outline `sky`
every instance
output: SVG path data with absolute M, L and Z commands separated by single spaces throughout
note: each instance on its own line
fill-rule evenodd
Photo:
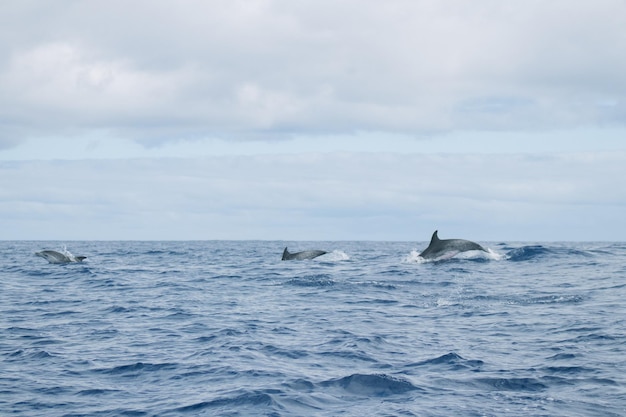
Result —
M 622 0 L 505 2 L 498 0 L 365 0 L 129 1 L 26 0 L 0 3 L 0 240 L 193 240 L 218 239 L 305 240 L 396 240 L 425 242 L 436 228 L 441 238 L 465 238 L 478 241 L 626 241 L 626 186 L 626 3 Z

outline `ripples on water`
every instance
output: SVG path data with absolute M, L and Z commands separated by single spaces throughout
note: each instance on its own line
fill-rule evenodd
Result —
M 626 330 L 625 326 L 626 252 L 625 244 L 491 244 L 492 255 L 421 264 L 415 256 L 425 244 L 352 242 L 69 242 L 68 250 L 89 258 L 82 264 L 52 265 L 32 254 L 40 249 L 62 249 L 64 242 L 0 242 L 5 261 L 0 270 L 0 414 L 29 416 L 315 415 L 501 416 L 506 415 L 622 416 L 626 414 Z M 332 252 L 312 261 L 280 261 L 281 252 L 287 244 L 294 249 L 326 249 Z

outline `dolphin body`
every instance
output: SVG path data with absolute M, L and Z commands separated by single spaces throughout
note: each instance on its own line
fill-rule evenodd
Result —
M 41 257 L 45 259 L 50 263 L 55 264 L 61 264 L 75 262 L 82 262 L 87 257 L 81 256 L 71 257 L 59 252 L 52 250 L 43 250 L 45 251 L 36 252 L 35 255 Z
M 323 255 L 327 253 L 326 251 L 318 250 L 311 250 L 298 252 L 294 253 L 290 253 L 286 247 L 284 250 L 282 257 L 282 260 L 300 260 L 313 259 L 319 256 Z
M 477 250 L 487 252 L 482 246 L 472 241 L 461 239 L 439 239 L 437 229 L 433 234 L 429 245 L 419 256 L 425 259 L 445 259 L 450 258 L 462 252 Z

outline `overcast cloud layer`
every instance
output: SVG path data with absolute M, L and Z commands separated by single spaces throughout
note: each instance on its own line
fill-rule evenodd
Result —
M 0 239 L 272 239 L 305 240 L 365 239 L 426 241 L 436 228 L 442 236 L 486 240 L 626 240 L 626 139 L 626 0 L 552 0 L 548 1 L 458 0 L 237 0 L 53 1 L 0 1 Z
M 537 130 L 616 126 L 623 127 L 626 120 L 626 2 L 621 0 L 481 1 L 450 0 L 238 1 L 60 1 L 13 1 L 0 3 L 0 148 L 14 146 L 26 138 L 81 136 L 92 134 L 134 139 L 151 146 L 170 140 L 211 137 L 230 139 L 279 139 L 296 135 L 323 135 L 328 133 L 383 132 L 404 133 L 419 136 L 454 130 Z
M 623 240 L 626 231 L 623 219 L 626 196 L 623 180 L 626 176 L 626 152 L 554 155 L 436 155 L 356 154 L 352 153 L 244 156 L 183 159 L 0 162 L 0 228 L 4 239 L 59 239 L 63 240 L 134 239 L 248 239 L 323 240 L 362 239 L 426 241 L 437 227 L 441 237 L 462 237 L 485 241 Z

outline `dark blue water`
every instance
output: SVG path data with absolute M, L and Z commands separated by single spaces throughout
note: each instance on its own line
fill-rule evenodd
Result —
M 626 243 L 491 243 L 493 254 L 432 263 L 420 263 L 415 251 L 427 246 L 423 243 L 341 242 L 13 242 L 0 242 L 3 262 L 0 266 L 0 415 L 47 416 L 191 416 L 201 415 L 344 416 L 624 416 L 626 411 Z M 84 263 L 53 265 L 33 253 L 43 249 L 63 250 L 64 243 L 73 254 L 89 256 Z M 311 261 L 280 261 L 282 250 L 288 244 L 291 251 L 322 248 L 332 252 Z

